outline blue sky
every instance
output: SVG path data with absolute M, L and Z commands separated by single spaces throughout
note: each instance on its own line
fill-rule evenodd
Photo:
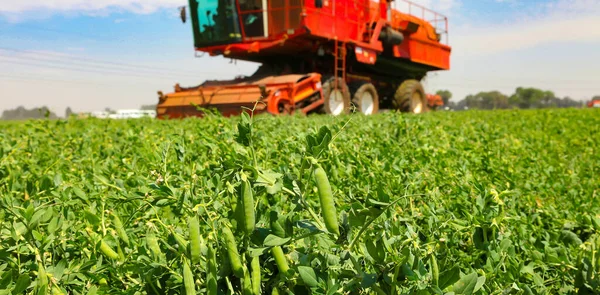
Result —
M 143 104 L 156 103 L 158 89 L 169 93 L 177 81 L 183 85 L 196 85 L 207 79 L 226 79 L 242 74 L 251 74 L 257 65 L 241 62 L 233 63 L 222 58 L 194 56 L 190 25 L 179 22 L 177 7 L 187 4 L 185 0 L 94 0 L 16 1 L 0 0 L 0 86 L 3 98 L 0 102 L 0 111 L 23 105 L 27 107 L 48 106 L 61 116 L 68 105 L 75 111 L 92 111 L 106 108 L 136 108 Z M 595 94 L 600 94 L 600 29 L 600 0 L 416 0 L 415 2 L 443 13 L 449 17 L 450 29 L 450 44 L 453 48 L 450 71 L 435 73 L 425 81 L 427 92 L 433 92 L 439 89 L 448 89 L 453 92 L 455 101 L 478 91 L 499 90 L 510 95 L 517 86 L 531 86 L 552 90 L 559 96 L 569 96 L 576 99 L 586 99 Z

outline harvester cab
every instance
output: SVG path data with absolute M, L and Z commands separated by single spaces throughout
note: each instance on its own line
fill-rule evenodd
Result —
M 182 87 L 177 84 L 173 93 L 159 94 L 157 117 L 182 117 L 203 115 L 196 107 L 215 108 L 225 115 L 239 114 L 245 106 L 251 108 L 259 101 L 256 111 L 277 114 L 299 112 L 306 113 L 317 112 L 339 115 L 355 110 L 367 115 L 376 113 L 381 109 L 394 109 L 416 113 L 429 109 L 433 100 L 425 94 L 421 81 L 429 71 L 449 70 L 450 47 L 442 42 L 442 35 L 447 35 L 447 20 L 444 16 L 408 1 L 325 0 L 189 0 L 188 5 L 195 50 L 217 56 L 258 63 L 258 70 L 249 77 L 240 77 L 226 81 L 207 81 L 194 87 Z M 408 8 L 406 13 L 394 8 L 394 4 L 402 3 Z M 182 22 L 187 22 L 186 10 L 182 8 Z

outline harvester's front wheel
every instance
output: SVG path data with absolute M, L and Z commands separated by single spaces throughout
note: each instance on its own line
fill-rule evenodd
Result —
M 349 114 L 351 104 L 350 99 L 350 92 L 348 86 L 343 79 L 339 78 L 337 80 L 337 90 L 336 87 L 336 80 L 333 76 L 323 84 L 322 91 L 323 89 L 324 103 L 323 108 L 325 113 L 330 114 L 336 116 L 342 114 Z
M 405 80 L 398 88 L 395 94 L 394 99 L 395 108 L 405 112 L 416 113 L 422 113 L 427 111 L 427 99 L 422 84 L 417 80 L 412 79 L 408 80 Z
M 379 109 L 379 99 L 377 91 L 374 85 L 370 83 L 364 83 L 355 91 L 352 102 L 356 107 L 358 111 L 365 115 L 369 115 L 376 114 Z

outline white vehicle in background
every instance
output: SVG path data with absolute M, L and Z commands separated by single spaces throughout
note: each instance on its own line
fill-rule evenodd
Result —
M 112 114 L 109 115 L 109 118 L 114 119 L 134 119 L 138 118 L 149 117 L 153 118 L 156 117 L 156 111 L 154 110 L 137 110 L 131 109 L 133 110 L 117 110 L 116 113 Z
M 90 114 L 91 117 L 104 119 L 109 117 L 109 112 L 103 111 L 95 111 Z

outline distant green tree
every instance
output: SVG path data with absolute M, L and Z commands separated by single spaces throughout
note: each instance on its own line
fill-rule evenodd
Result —
M 65 112 L 65 117 L 68 118 L 73 114 L 73 112 L 70 107 L 67 107 L 66 111 Z
M 530 88 L 518 87 L 513 95 L 509 99 L 510 104 L 524 109 L 545 107 L 550 105 L 550 102 L 556 97 L 552 91 L 546 91 L 536 88 Z
M 474 95 L 468 95 L 465 99 L 465 103 L 468 108 L 481 109 L 504 109 L 509 107 L 508 98 L 507 96 L 498 91 L 489 91 L 487 92 L 480 92 Z
M 55 119 L 59 117 L 52 112 L 45 106 L 40 108 L 27 109 L 22 106 L 20 106 L 15 109 L 11 110 L 5 110 L 0 118 L 0 119 L 5 120 L 19 120 L 38 119 L 42 119 L 46 118 L 51 119 Z
M 449 101 L 452 97 L 452 93 L 448 90 L 439 90 L 435 93 L 438 95 L 440 95 L 443 101 L 444 105 L 448 105 L 449 103 Z

